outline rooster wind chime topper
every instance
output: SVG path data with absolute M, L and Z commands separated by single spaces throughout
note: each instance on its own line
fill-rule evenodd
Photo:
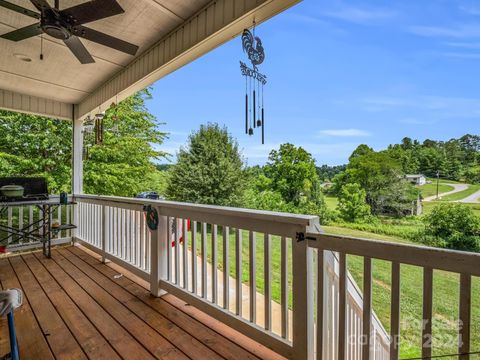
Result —
M 264 102 L 264 87 L 267 82 L 267 77 L 259 72 L 257 66 L 263 63 L 265 56 L 264 49 L 260 38 L 255 36 L 255 25 L 253 29 L 253 34 L 247 29 L 244 30 L 242 36 L 242 44 L 243 50 L 247 55 L 251 63 L 253 68 L 248 67 L 244 62 L 240 61 L 241 74 L 245 77 L 245 133 L 251 136 L 254 134 L 254 129 L 261 128 L 262 138 L 262 145 L 265 141 L 265 125 Z

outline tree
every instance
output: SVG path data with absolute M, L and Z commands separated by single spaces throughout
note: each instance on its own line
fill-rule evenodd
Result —
M 267 164 L 264 168 L 264 174 L 259 177 L 257 183 L 257 192 L 267 191 L 280 194 L 283 202 L 278 203 L 278 197 L 272 194 L 268 194 L 267 198 L 271 204 L 273 200 L 281 205 L 281 209 L 275 210 L 297 213 L 311 214 L 319 216 L 321 221 L 326 221 L 330 218 L 328 212 L 321 189 L 319 178 L 313 157 L 301 147 L 296 147 L 291 144 L 288 143 L 280 145 L 279 150 L 272 150 L 269 156 L 269 160 Z
M 401 216 L 407 213 L 412 206 L 412 202 L 417 199 L 417 193 L 416 189 L 405 181 L 403 172 L 399 163 L 389 155 L 388 151 L 376 152 L 372 151 L 364 154 L 351 157 L 345 173 L 335 176 L 335 189 L 339 192 L 345 184 L 357 183 L 366 193 L 366 202 L 370 207 L 373 214 L 391 214 L 397 216 Z
M 425 240 L 428 244 L 459 250 L 476 251 L 480 251 L 480 218 L 475 215 L 470 207 L 464 204 L 458 203 L 444 203 L 434 207 L 430 213 L 424 217 L 425 231 L 426 236 Z
M 132 196 L 141 191 L 156 190 L 151 187 L 155 180 L 154 175 L 157 171 L 153 162 L 164 157 L 165 153 L 154 148 L 163 142 L 166 134 L 158 130 L 159 124 L 153 115 L 149 113 L 145 105 L 145 100 L 151 97 L 148 88 L 126 99 L 118 104 L 116 108 L 108 109 L 105 114 L 104 125 L 107 130 L 104 135 L 103 145 L 94 145 L 94 134 L 87 135 L 84 142 L 87 147 L 90 143 L 89 157 L 84 162 L 84 188 L 87 193 L 123 196 Z
M 369 215 L 370 215 L 370 209 L 369 205 L 365 203 L 366 195 L 366 191 L 359 186 L 361 185 L 355 183 L 344 185 L 341 190 L 338 198 L 339 202 L 337 208 L 339 212 L 342 219 L 349 222 L 354 222 L 363 219 Z
M 165 134 L 158 130 L 159 124 L 153 115 L 148 112 L 145 106 L 145 100 L 150 96 L 148 90 L 144 90 L 124 100 L 114 109 L 107 110 L 104 121 L 105 131 L 103 145 L 95 145 L 94 134 L 85 134 L 84 145 L 89 148 L 89 157 L 84 162 L 84 189 L 88 193 L 123 196 L 131 196 L 140 191 L 153 190 L 160 181 L 153 162 L 166 155 L 162 152 L 153 149 L 164 141 Z M 50 192 L 71 191 L 72 126 L 70 121 L 58 120 L 20 113 L 0 111 L 0 176 L 20 175 L 25 176 L 45 176 L 48 180 Z M 115 121 L 119 131 L 113 131 Z
M 198 131 L 190 135 L 188 146 L 180 149 L 177 158 L 177 163 L 171 170 L 166 192 L 169 199 L 187 202 L 232 206 L 236 206 L 242 204 L 243 193 L 245 186 L 244 161 L 238 148 L 238 143 L 228 132 L 226 128 L 221 128 L 216 124 L 201 125 Z
M 280 145 L 279 150 L 272 150 L 269 156 L 269 161 L 265 167 L 265 174 L 271 181 L 271 187 L 273 191 L 278 191 L 286 202 L 296 205 L 300 202 L 302 196 L 308 198 L 312 197 L 315 189 L 320 183 L 316 169 L 314 160 L 311 155 L 301 147 L 296 147 L 291 144 L 287 143 Z
M 349 156 L 349 161 L 357 157 L 367 155 L 373 153 L 374 151 L 372 148 L 365 144 L 360 144 L 352 153 L 350 157 Z
M 54 193 L 62 191 L 69 191 L 71 187 L 71 162 L 72 140 L 72 129 L 71 122 L 63 120 L 58 120 L 32 115 L 1 110 L 0 115 L 0 176 L 43 176 L 47 178 L 49 185 L 49 190 Z

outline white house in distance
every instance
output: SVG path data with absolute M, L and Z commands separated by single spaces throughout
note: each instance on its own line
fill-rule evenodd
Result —
M 404 176 L 407 180 L 413 184 L 418 185 L 424 185 L 427 183 L 427 179 L 425 175 L 421 174 L 408 174 Z

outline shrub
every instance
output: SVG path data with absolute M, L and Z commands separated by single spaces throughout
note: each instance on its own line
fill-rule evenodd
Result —
M 353 222 L 364 219 L 370 215 L 370 206 L 365 202 L 366 196 L 366 191 L 359 186 L 361 185 L 355 183 L 344 185 L 341 189 L 338 197 L 339 201 L 337 208 L 342 219 L 348 222 Z
M 423 242 L 427 244 L 453 249 L 471 251 L 480 251 L 480 218 L 476 216 L 470 207 L 460 203 L 444 203 L 434 207 L 430 214 L 426 215 L 423 220 L 425 225 L 425 229 L 424 233 Z

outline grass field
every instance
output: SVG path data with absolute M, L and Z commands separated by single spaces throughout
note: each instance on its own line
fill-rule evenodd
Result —
M 421 186 L 417 186 L 417 187 L 421 192 L 421 194 L 424 198 L 436 195 L 437 191 L 437 185 L 436 183 L 432 183 L 430 184 L 426 184 Z M 454 190 L 454 187 L 446 184 L 440 183 L 439 182 L 438 191 L 439 189 L 439 194 L 448 192 Z
M 434 277 L 434 351 L 436 355 L 455 352 L 457 343 L 455 320 L 458 316 L 458 299 L 459 279 L 457 275 L 436 270 Z M 423 273 L 421 268 L 403 265 L 402 269 L 401 300 L 401 352 L 402 358 L 406 358 L 420 356 L 421 352 L 420 340 L 421 336 L 422 299 L 421 295 L 423 290 L 422 280 Z M 374 310 L 385 327 L 389 332 L 390 322 L 390 306 L 391 266 L 389 262 L 375 260 L 373 275 L 373 304 Z M 335 226 L 323 226 L 326 233 L 378 240 L 406 243 L 411 242 L 396 236 L 389 236 Z M 480 283 L 479 279 L 474 279 L 472 299 L 474 303 L 472 309 L 472 350 L 480 350 Z M 272 241 L 272 297 L 277 303 L 280 299 L 280 237 L 273 236 Z M 257 291 L 264 293 L 264 234 L 256 234 L 256 243 Z M 248 285 L 249 281 L 249 235 L 248 231 L 242 231 L 242 281 Z M 348 256 L 348 269 L 361 288 L 363 283 L 363 259 L 355 256 Z M 235 278 L 235 234 L 231 232 L 229 238 L 229 249 L 230 275 Z M 217 256 L 219 268 L 223 270 L 223 240 L 221 227 L 219 227 Z M 211 234 L 209 231 L 207 249 L 209 260 L 211 262 Z M 292 260 L 290 255 L 288 259 L 289 277 L 289 286 L 291 286 L 291 278 Z M 199 232 L 196 239 L 200 239 Z M 290 306 L 292 299 L 290 294 Z

